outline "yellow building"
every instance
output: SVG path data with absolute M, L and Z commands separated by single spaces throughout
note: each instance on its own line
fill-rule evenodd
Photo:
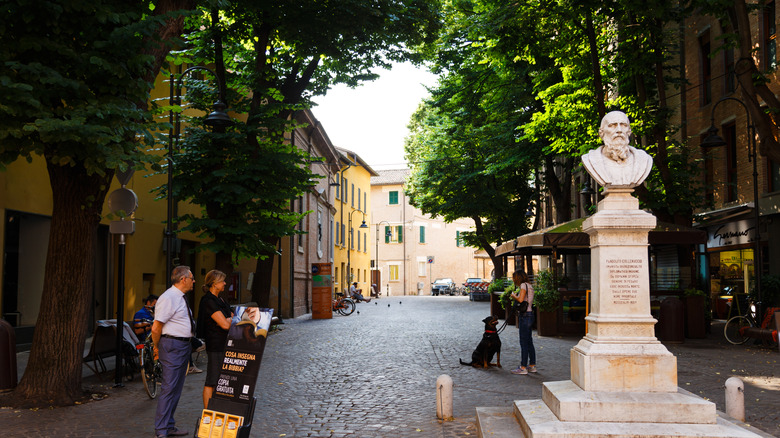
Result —
M 350 283 L 358 283 L 357 288 L 362 290 L 365 297 L 370 296 L 371 255 L 369 241 L 370 183 L 371 177 L 378 174 L 356 154 L 346 149 L 336 148 L 340 155 L 340 185 L 336 187 L 335 208 L 334 262 L 333 266 L 334 290 L 338 292 L 348 291 Z

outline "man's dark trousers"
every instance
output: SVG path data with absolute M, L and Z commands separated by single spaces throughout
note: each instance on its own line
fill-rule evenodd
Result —
M 159 356 L 162 367 L 162 382 L 155 417 L 155 431 L 158 436 L 167 436 L 168 430 L 173 429 L 175 425 L 174 414 L 182 392 L 191 353 L 190 341 L 160 337 Z

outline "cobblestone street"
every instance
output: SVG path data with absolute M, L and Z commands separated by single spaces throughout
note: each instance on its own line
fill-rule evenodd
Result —
M 509 407 L 514 399 L 541 399 L 541 382 L 569 379 L 569 351 L 578 338 L 534 338 L 540 373 L 517 377 L 508 372 L 519 364 L 519 348 L 515 326 L 508 326 L 502 334 L 502 369 L 480 370 L 458 364 L 459 357 L 467 361 L 482 335 L 482 319 L 490 313 L 488 302 L 471 302 L 465 297 L 392 297 L 358 305 L 358 312 L 348 317 L 336 316 L 330 320 L 312 320 L 306 317 L 286 321 L 281 330 L 270 334 L 260 373 L 252 437 L 476 437 L 475 406 Z M 667 345 L 678 358 L 679 386 L 715 402 L 719 411 L 725 410 L 723 384 L 734 374 L 745 381 L 747 423 L 775 435 L 780 435 L 780 377 L 777 372 L 778 350 L 755 346 L 733 346 L 724 342 L 717 324 L 709 338 Z M 34 437 L 118 437 L 153 436 L 152 426 L 156 402 L 147 398 L 139 378 L 117 389 L 111 387 L 113 373 L 102 382 L 90 375 L 84 383 L 110 395 L 104 400 L 71 407 L 36 411 L 1 408 L 0 419 L 5 436 Z M 201 394 L 205 374 L 188 375 L 183 397 L 176 414 L 179 427 L 192 430 L 202 407 Z M 454 422 L 440 422 L 436 419 L 435 381 L 442 374 L 450 375 L 454 382 Z

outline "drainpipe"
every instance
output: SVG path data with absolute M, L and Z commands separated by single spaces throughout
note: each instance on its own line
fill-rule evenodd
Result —
M 409 238 L 409 233 L 406 233 L 405 227 L 406 223 L 406 213 L 407 203 L 405 193 L 402 189 L 403 198 L 402 219 L 402 233 L 407 234 L 403 240 L 403 275 L 404 279 L 403 284 L 403 296 L 407 295 L 407 283 L 408 279 L 407 274 L 407 242 Z

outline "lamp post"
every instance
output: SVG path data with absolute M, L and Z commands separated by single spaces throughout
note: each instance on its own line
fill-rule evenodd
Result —
M 376 225 L 376 237 L 375 235 L 376 241 L 375 262 L 375 268 L 379 274 L 380 271 L 381 273 L 378 263 L 378 255 L 379 233 L 379 226 L 383 223 L 387 224 L 389 227 L 390 225 L 388 222 L 383 220 L 383 221 L 378 222 Z M 381 287 L 381 285 L 377 283 L 377 288 Z M 377 290 L 377 297 L 379 293 L 379 290 Z
M 591 186 L 590 182 L 590 178 L 586 178 L 585 182 L 582 189 L 579 193 L 585 201 L 585 210 L 587 213 L 587 215 L 591 214 L 591 207 L 594 203 L 593 200 L 593 196 L 597 193 Z
M 218 25 L 220 12 L 216 9 L 211 9 L 212 27 L 214 31 L 215 59 L 216 72 L 204 66 L 192 66 L 183 71 L 177 81 L 172 71 L 170 78 L 170 105 L 180 106 L 183 81 L 186 75 L 196 70 L 204 70 L 210 72 L 216 79 L 218 87 L 218 99 L 213 105 L 213 111 L 204 119 L 204 124 L 211 127 L 216 131 L 221 132 L 234 123 L 226 113 L 225 72 L 222 51 L 222 44 Z M 166 287 L 170 288 L 171 284 L 173 241 L 174 231 L 172 226 L 173 214 L 173 195 L 172 191 L 173 175 L 173 161 L 174 143 L 178 144 L 180 132 L 180 113 L 169 110 L 169 122 L 171 126 L 168 139 L 167 168 L 167 209 L 166 228 L 164 232 L 166 240 Z
M 170 109 L 169 114 L 169 122 L 171 126 L 169 131 L 167 161 L 167 213 L 165 234 L 166 242 L 166 284 L 169 289 L 171 285 L 173 238 L 175 232 L 172 225 L 174 200 L 172 191 L 174 159 L 173 161 L 174 147 L 178 145 L 180 133 L 180 114 Z M 216 77 L 219 87 L 219 94 L 218 99 L 213 106 L 213 110 L 204 121 L 205 125 L 222 130 L 233 123 L 225 111 L 225 88 L 220 76 L 210 69 L 203 66 L 192 66 L 183 71 L 176 80 L 175 75 L 171 72 L 170 85 L 170 105 L 181 106 L 181 96 L 183 81 L 186 75 L 196 70 L 206 70 Z
M 753 169 L 752 177 L 754 204 L 755 236 L 754 261 L 755 288 L 756 288 L 758 303 L 756 304 L 758 317 L 761 318 L 761 242 L 759 222 L 760 221 L 758 180 L 757 161 L 756 130 L 754 125 L 751 120 L 749 111 L 745 103 L 739 99 L 732 97 L 724 97 L 717 102 L 713 107 L 711 113 L 711 126 L 708 130 L 708 136 L 701 142 L 700 146 L 706 149 L 728 145 L 726 141 L 718 135 L 718 130 L 715 126 L 714 117 L 715 111 L 719 104 L 726 101 L 731 100 L 740 104 L 746 112 L 747 124 L 746 128 L 750 138 L 748 144 L 748 155 L 749 161 L 752 161 Z
M 351 269 L 351 254 L 353 243 L 352 229 L 351 227 L 352 219 L 352 215 L 356 212 L 361 212 L 363 215 L 363 220 L 359 228 L 364 229 L 369 228 L 365 221 L 365 213 L 359 210 L 354 210 L 349 213 L 348 227 L 349 237 L 349 244 L 347 248 L 348 261 L 347 266 L 347 273 L 346 277 L 351 285 L 352 280 Z

